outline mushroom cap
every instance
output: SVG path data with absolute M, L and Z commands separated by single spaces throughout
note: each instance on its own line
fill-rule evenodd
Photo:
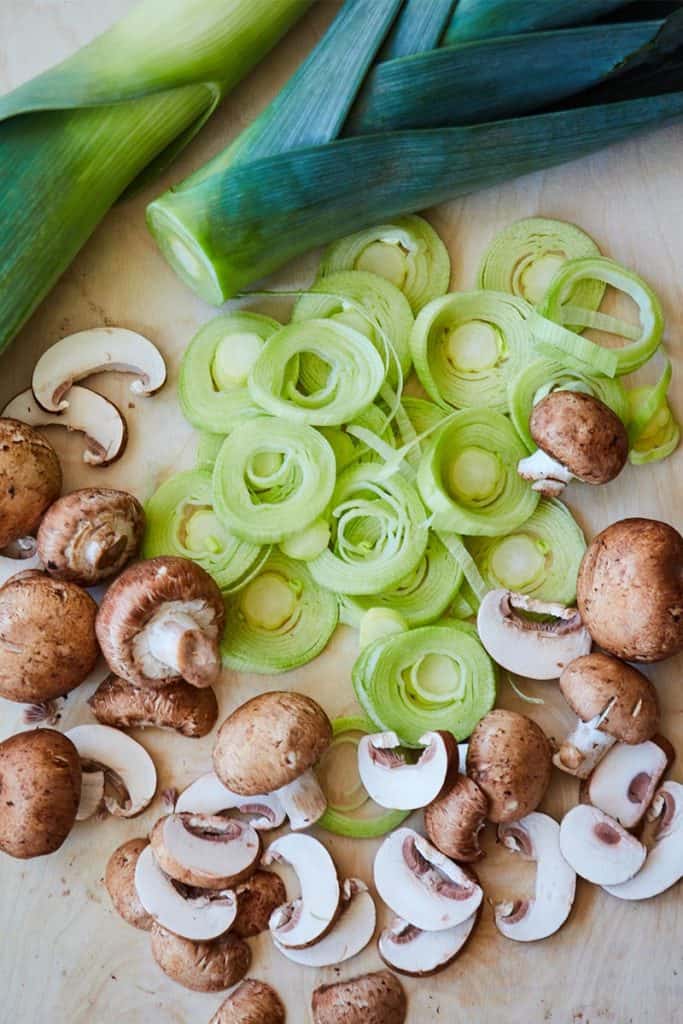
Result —
M 585 554 L 579 570 L 577 585 L 577 602 L 583 619 L 595 642 L 610 653 L 626 660 L 654 662 L 683 651 L 683 536 L 671 526 L 659 521 L 641 518 L 628 518 L 612 524 L 595 537 Z
M 603 714 L 610 703 L 614 701 L 598 729 L 612 736 L 625 744 L 639 744 L 652 738 L 658 730 L 660 716 L 657 692 L 650 680 L 635 668 L 607 654 L 596 652 L 576 659 L 565 668 L 560 678 L 559 685 L 565 699 L 577 716 L 586 723 Z
M 537 446 L 567 468 L 577 479 L 590 484 L 601 484 L 611 481 L 621 472 L 627 460 L 629 445 L 627 432 L 622 422 L 608 406 L 591 395 L 569 391 L 553 391 L 534 407 L 530 420 L 530 432 Z
M 217 720 L 218 706 L 215 694 L 211 687 L 198 689 L 182 680 L 157 689 L 137 687 L 113 675 L 109 675 L 99 686 L 87 702 L 98 721 L 103 724 L 119 728 L 143 727 L 152 726 L 174 730 L 187 737 L 203 737 L 209 733 Z
M 222 991 L 234 985 L 245 976 L 251 963 L 251 952 L 249 946 L 242 940 L 228 933 L 210 941 L 195 941 L 178 936 L 154 922 L 151 932 L 151 949 L 153 958 L 164 973 L 174 981 L 191 991 L 208 992 Z
M 314 991 L 312 997 L 313 1024 L 404 1024 L 407 1012 L 407 1003 L 403 987 L 394 974 L 386 970 L 318 987 Z
M 222 724 L 217 735 L 213 753 L 214 769 L 221 781 L 234 792 L 246 796 L 272 792 L 292 782 L 315 764 L 330 744 L 332 737 L 331 723 L 323 709 L 311 698 L 295 692 L 267 692 L 248 701 L 236 709 Z
M 144 838 L 133 838 L 124 843 L 113 852 L 106 865 L 104 883 L 116 911 L 127 923 L 140 930 L 151 931 L 154 919 L 146 912 L 139 899 L 135 885 L 135 870 L 138 858 L 148 844 L 148 840 Z
M 68 738 L 61 733 L 50 729 L 39 729 L 14 735 L 0 744 L 0 850 L 14 857 L 23 859 L 50 854 L 60 847 L 68 835 L 75 821 L 79 803 L 81 787 L 81 767 L 77 750 Z
M 78 583 L 84 586 L 91 586 L 118 573 L 128 561 L 138 553 L 142 540 L 145 522 L 144 510 L 139 502 L 132 494 L 114 489 L 93 487 L 74 491 L 60 498 L 51 505 L 40 524 L 37 536 L 38 553 L 47 570 L 53 577 Z
M 48 575 L 34 569 L 13 576 L 0 590 L 0 635 L 4 639 L 0 651 L 0 695 L 10 700 L 27 703 L 40 703 L 68 693 L 82 682 L 94 667 L 99 654 L 95 630 L 96 603 L 89 594 L 74 584 L 51 579 Z
M 46 509 L 58 498 L 62 484 L 61 467 L 55 450 L 46 439 L 30 426 L 18 420 L 10 418 L 0 418 L 0 550 L 20 538 L 34 533 Z
M 208 1024 L 285 1024 L 285 1009 L 277 993 L 268 984 L 252 979 L 247 979 L 223 1002 Z
M 232 927 L 232 933 L 242 938 L 250 938 L 268 930 L 270 918 L 275 909 L 286 902 L 287 897 L 285 885 L 280 877 L 272 872 L 259 869 L 245 882 L 236 889 L 237 903 L 237 916 Z
M 549 784 L 552 770 L 552 753 L 549 741 L 540 727 L 526 716 L 505 709 L 495 709 L 480 721 L 470 737 L 467 758 L 467 772 L 489 799 L 488 820 L 498 823 L 510 821 L 526 816 L 539 805 Z
M 485 824 L 488 811 L 488 798 L 473 779 L 456 771 L 449 775 L 439 795 L 424 810 L 425 829 L 431 842 L 446 856 L 461 862 L 469 862 L 479 859 L 483 854 L 479 846 L 478 834 Z

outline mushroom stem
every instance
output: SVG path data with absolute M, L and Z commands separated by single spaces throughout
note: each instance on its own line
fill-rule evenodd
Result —
M 327 799 L 312 769 L 309 769 L 296 779 L 275 792 L 277 798 L 288 816 L 291 829 L 295 831 L 306 829 L 320 819 L 327 809 Z
M 163 615 L 150 624 L 147 634 L 147 639 L 150 653 L 158 661 L 172 669 L 192 685 L 205 688 L 215 682 L 220 671 L 220 663 L 215 646 L 198 625 L 195 619 L 185 612 L 176 611 L 171 614 Z
M 572 473 L 561 463 L 539 448 L 536 452 L 519 462 L 517 467 L 519 475 L 524 479 L 532 482 L 532 489 L 541 493 L 546 497 L 558 497 L 573 477 Z
M 599 726 L 604 720 L 609 709 L 614 702 L 612 701 L 606 710 L 587 722 L 579 720 L 574 728 L 566 737 L 559 750 L 552 760 L 555 766 L 580 779 L 586 779 L 616 741 L 616 737 L 600 730 Z

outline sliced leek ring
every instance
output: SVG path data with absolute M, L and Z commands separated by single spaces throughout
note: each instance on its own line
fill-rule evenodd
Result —
M 425 399 L 405 395 L 402 399 L 402 406 L 408 418 L 416 435 L 422 435 L 435 429 L 443 419 L 445 414 L 444 409 L 438 405 Z M 410 439 L 403 437 L 404 442 Z
M 627 394 L 629 403 L 629 415 L 628 426 L 630 445 L 629 460 L 636 465 L 659 461 L 669 456 L 678 446 L 680 439 L 680 429 L 668 402 L 667 394 L 672 374 L 671 362 L 667 360 L 663 374 L 655 385 L 630 389 Z
M 225 438 L 224 434 L 213 433 L 206 431 L 200 431 L 196 452 L 195 461 L 197 467 L 212 469 Z

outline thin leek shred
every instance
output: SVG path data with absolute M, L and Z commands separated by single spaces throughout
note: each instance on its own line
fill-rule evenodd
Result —
M 545 0 L 459 0 L 443 41 L 444 45 L 448 45 L 486 38 L 493 38 L 506 35 L 588 23 L 626 5 L 630 0 L 565 0 L 561 3 L 550 3 Z
M 332 448 L 335 455 L 338 476 L 348 466 L 357 461 L 377 461 L 379 457 L 374 449 L 369 447 L 357 436 L 354 428 L 361 427 L 371 432 L 389 446 L 393 445 L 393 436 L 385 415 L 374 403 L 365 408 L 352 423 L 333 427 L 320 427 L 320 432 L 325 436 Z
M 678 446 L 680 439 L 680 429 L 668 402 L 667 395 L 672 373 L 671 364 L 667 359 L 665 368 L 659 381 L 653 386 L 639 387 L 629 390 L 628 397 L 630 414 L 628 427 L 630 444 L 629 460 L 636 465 L 659 461 L 669 456 Z

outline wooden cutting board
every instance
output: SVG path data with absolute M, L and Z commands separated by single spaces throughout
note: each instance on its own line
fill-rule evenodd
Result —
M 582 881 L 570 921 L 559 934 L 540 944 L 515 944 L 497 936 L 490 902 L 533 891 L 533 870 L 498 848 L 489 834 L 481 874 L 488 902 L 475 935 L 463 956 L 441 976 L 407 984 L 410 1024 L 466 1021 L 470 1024 L 672 1024 L 683 1017 L 683 904 L 680 887 L 646 904 L 621 903 Z M 128 927 L 112 911 L 101 880 L 108 854 L 127 837 L 144 834 L 163 811 L 159 798 L 144 816 L 130 822 L 112 820 L 79 824 L 57 855 L 29 863 L 0 859 L 0 1020 L 9 1024 L 200 1024 L 209 1020 L 223 996 L 191 994 L 168 980 L 151 960 L 147 936 Z M 125 377 L 103 376 L 92 384 L 117 401 L 128 417 L 130 440 L 124 457 L 107 471 L 85 468 L 78 439 L 53 430 L 51 437 L 64 459 L 67 489 L 94 482 L 127 488 L 145 500 L 162 478 L 193 458 L 194 436 L 180 415 L 174 394 L 182 348 L 213 311 L 187 291 L 162 260 L 144 226 L 144 207 L 158 187 L 115 208 L 0 363 L 0 401 L 28 386 L 32 368 L 41 351 L 66 333 L 103 323 L 127 326 L 150 336 L 167 356 L 171 379 L 158 397 L 141 400 L 128 394 Z M 497 230 L 518 217 L 539 214 L 568 219 L 586 227 L 606 252 L 638 270 L 657 288 L 664 304 L 679 419 L 683 414 L 683 126 L 677 126 L 554 171 L 538 174 L 432 210 L 429 215 L 451 249 L 454 289 L 472 288 L 480 255 Z M 72 51 L 127 11 L 133 0 L 1 0 L 0 5 L 0 90 L 9 89 Z M 321 2 L 264 64 L 234 92 L 162 185 L 180 179 L 226 145 L 272 97 L 322 33 L 339 4 Z M 624 515 L 650 515 L 683 526 L 683 450 L 655 467 L 627 468 L 617 482 L 599 490 L 571 485 L 566 498 L 589 535 Z M 356 634 L 343 627 L 322 657 L 297 672 L 271 679 L 226 673 L 219 691 L 222 717 L 247 697 L 271 688 L 294 688 L 318 698 L 332 716 L 354 708 L 349 673 L 356 651 Z M 311 990 L 318 984 L 381 967 L 375 946 L 338 970 L 310 971 L 290 965 L 272 949 L 268 935 L 254 941 L 252 975 L 272 983 L 286 1002 L 290 1024 L 307 1021 Z M 183 786 L 210 766 L 211 739 L 192 741 L 150 729 L 139 737 L 157 762 L 161 787 Z M 664 711 L 664 731 L 677 746 L 680 760 L 672 775 L 683 780 L 683 658 L 653 668 Z M 370 882 L 374 843 L 323 836 L 342 872 Z M 550 735 L 560 735 L 571 719 L 554 683 L 528 685 L 527 690 L 546 701 L 530 711 Z M 557 776 L 543 808 L 557 817 L 576 800 L 576 783 Z M 272 278 L 272 286 L 300 286 L 311 280 L 317 257 L 313 253 Z M 68 697 L 61 724 L 64 729 L 88 719 L 85 687 Z M 0 740 L 23 727 L 19 708 L 0 701 Z M 503 685 L 498 703 L 525 712 L 530 710 Z M 263 311 L 285 315 L 275 304 Z

